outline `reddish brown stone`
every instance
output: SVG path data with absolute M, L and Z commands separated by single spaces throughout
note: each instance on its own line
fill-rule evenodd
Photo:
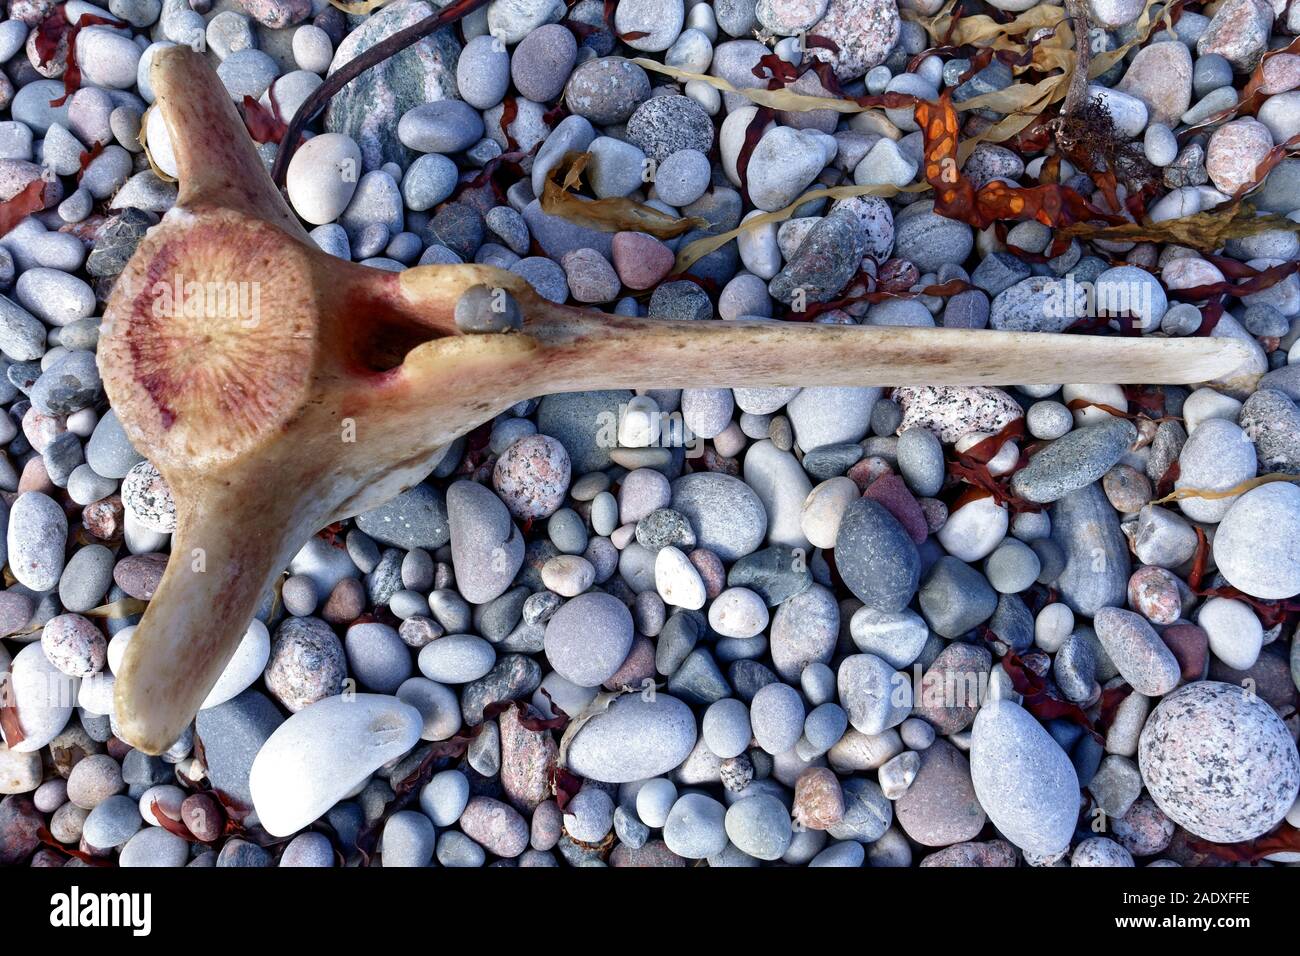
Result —
M 1208 637 L 1205 631 L 1197 625 L 1188 623 L 1172 624 L 1164 629 L 1160 636 L 1179 663 L 1182 681 L 1200 681 L 1205 676 L 1208 662 Z
M 1173 624 L 1181 614 L 1181 599 L 1176 578 L 1169 570 L 1156 566 L 1142 566 L 1130 577 L 1127 590 L 1129 606 L 1155 624 Z
M 901 477 L 891 473 L 879 476 L 866 490 L 864 497 L 877 501 L 897 519 L 916 544 L 924 543 L 929 534 L 928 523 L 920 505 L 910 491 Z
M 637 636 L 626 659 L 616 672 L 603 685 L 606 690 L 613 691 L 624 687 L 641 688 L 645 680 L 654 678 L 655 674 L 654 662 L 655 654 L 655 645 L 648 637 Z
M 339 581 L 332 590 L 320 612 L 323 619 L 330 624 L 348 624 L 355 620 L 365 610 L 366 598 L 365 588 L 360 579 L 349 577 Z
M 888 462 L 878 456 L 870 456 L 859 461 L 849 468 L 847 476 L 856 483 L 860 490 L 864 491 L 880 478 L 885 475 L 892 473 L 892 469 Z
M 962 843 L 953 845 L 925 857 L 920 863 L 920 867 L 1014 867 L 1016 863 L 1016 852 L 1012 845 L 1002 840 L 992 840 L 984 843 Z
M 633 848 L 621 843 L 615 846 L 608 861 L 610 866 L 617 867 L 647 868 L 654 867 L 686 867 L 686 860 L 672 852 L 661 839 L 648 842 L 640 848 Z
M 667 275 L 674 262 L 674 254 L 664 243 L 650 235 L 637 232 L 619 232 L 613 237 L 612 244 L 613 264 L 624 285 L 633 290 L 643 290 L 651 288 Z
M 181 820 L 196 838 L 206 842 L 213 841 L 223 832 L 225 819 L 221 806 L 213 797 L 206 793 L 193 793 L 184 799 L 180 807 Z
M 459 821 L 462 831 L 490 853 L 503 858 L 513 858 L 519 856 L 529 846 L 529 826 L 522 816 L 510 805 L 489 797 L 477 796 L 470 799 Z
M 926 846 L 945 846 L 973 839 L 980 833 L 986 823 L 986 815 L 975 794 L 967 758 L 946 740 L 939 739 L 921 753 L 921 762 L 915 778 L 907 791 L 895 802 L 895 811 L 900 825 L 910 838 Z
M 28 795 L 12 795 L 0 800 L 0 865 L 12 865 L 22 862 L 34 852 L 39 845 L 38 831 L 43 819 Z
M 523 726 L 517 707 L 510 707 L 499 716 L 501 744 L 501 764 L 500 777 L 503 791 L 508 801 L 519 810 L 529 814 L 550 796 L 550 775 L 555 762 L 558 747 L 550 731 L 532 731 Z M 529 706 L 528 715 L 539 718 L 543 716 Z
M 116 584 L 131 597 L 143 600 L 151 600 L 161 580 L 168 561 L 168 555 L 160 553 L 146 553 L 125 556 L 114 567 L 113 577 Z
M 978 694 L 983 684 L 984 676 L 991 668 L 992 658 L 988 650 L 972 644 L 953 643 L 940 652 L 922 678 L 912 714 L 932 723 L 940 735 L 945 736 L 965 729 L 974 719 L 979 706 Z
M 17 490 L 21 494 L 27 492 L 38 492 L 54 497 L 59 493 L 50 479 L 43 460 L 40 456 L 34 456 L 28 460 L 23 469 L 19 481 Z
M 700 575 L 705 587 L 707 597 L 711 600 L 719 595 L 726 586 L 726 572 L 721 560 L 714 552 L 705 548 L 696 548 L 689 553 L 688 557 L 692 564 Z
M 845 809 L 842 790 L 838 779 L 832 771 L 823 767 L 809 767 L 800 774 L 796 781 L 792 815 L 795 821 L 808 829 L 826 830 L 842 820 Z
M 89 534 L 103 541 L 113 540 L 122 534 L 123 526 L 124 510 L 120 497 L 115 495 L 86 505 L 82 513 L 82 523 Z
M 1153 856 L 1162 852 L 1168 847 L 1174 836 L 1176 826 L 1158 807 L 1150 797 L 1144 796 L 1133 803 L 1124 816 L 1111 821 L 1112 834 L 1119 843 L 1135 857 Z

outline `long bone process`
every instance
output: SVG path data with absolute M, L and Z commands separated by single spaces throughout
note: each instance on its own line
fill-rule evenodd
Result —
M 334 259 L 313 245 L 271 181 L 225 89 L 202 56 L 176 46 L 155 57 L 151 78 L 176 156 L 181 181 L 177 205 L 144 239 L 115 286 L 104 322 L 98 359 L 107 393 L 132 443 L 159 469 L 174 495 L 178 519 L 167 570 L 125 654 L 115 688 L 118 733 L 141 751 L 161 753 L 181 734 L 233 653 L 266 591 L 307 538 L 328 523 L 374 508 L 426 477 L 450 442 L 521 400 L 548 393 L 607 388 L 837 385 L 1002 384 L 1030 381 L 1185 383 L 1212 380 L 1242 365 L 1245 349 L 1221 338 L 1128 338 L 943 329 L 860 327 L 769 321 L 678 321 L 619 317 L 548 302 L 518 276 L 482 265 L 428 266 L 393 274 Z M 452 317 L 463 292 L 477 285 L 508 290 L 524 314 L 522 331 L 463 336 Z M 158 306 L 165 292 L 195 282 L 257 289 L 256 315 Z

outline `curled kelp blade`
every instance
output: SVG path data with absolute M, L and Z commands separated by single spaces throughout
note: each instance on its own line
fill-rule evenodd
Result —
M 1253 207 L 1246 203 L 1232 202 L 1214 209 L 1182 217 L 1155 222 L 1129 223 L 1110 225 L 1081 222 L 1064 227 L 1058 234 L 1067 237 L 1094 240 L 1171 243 L 1210 252 L 1222 247 L 1227 240 L 1244 238 L 1273 230 L 1300 232 L 1300 223 L 1276 214 L 1256 215 Z
M 699 238 L 678 251 L 674 267 L 674 274 L 683 272 L 700 259 L 743 234 L 763 225 L 784 222 L 806 203 L 824 198 L 839 200 L 863 196 L 889 197 L 903 193 L 921 192 L 930 188 L 928 184 L 920 183 L 902 187 L 882 184 L 874 185 L 829 187 L 816 189 L 802 195 L 782 209 L 750 217 L 735 228 L 726 232 Z
M 576 191 L 580 187 L 582 173 L 592 158 L 591 153 L 570 151 L 548 172 L 540 201 L 541 210 L 546 214 L 563 218 L 572 223 L 605 232 L 633 231 L 646 233 L 660 239 L 673 238 L 693 229 L 710 227 L 710 222 L 699 217 L 674 217 L 643 203 L 623 197 L 589 199 L 579 196 Z

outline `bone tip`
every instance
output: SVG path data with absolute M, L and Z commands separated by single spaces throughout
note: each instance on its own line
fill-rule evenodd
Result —
M 181 731 L 172 733 L 165 726 L 165 722 L 152 719 L 148 713 L 137 709 L 142 702 L 147 710 L 150 702 L 134 692 L 131 680 L 124 675 L 117 680 L 114 691 L 115 714 L 114 727 L 115 735 L 134 748 L 152 756 L 162 755 L 181 735 Z
M 178 44 L 159 48 L 153 55 L 149 65 L 151 80 L 156 81 L 157 77 L 164 76 L 167 70 L 188 62 L 198 56 L 189 47 L 183 44 Z
M 1257 360 L 1258 350 L 1253 349 L 1244 342 L 1233 339 L 1221 338 L 1210 338 L 1205 340 L 1208 344 L 1207 365 L 1211 366 L 1210 373 L 1204 376 L 1203 380 L 1207 381 L 1241 372 L 1254 366 Z

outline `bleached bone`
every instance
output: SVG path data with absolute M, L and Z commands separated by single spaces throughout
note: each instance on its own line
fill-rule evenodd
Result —
M 824 385 L 1005 384 L 1028 381 L 1181 383 L 1210 380 L 1243 363 L 1241 346 L 1220 339 L 1134 339 L 979 331 L 736 321 L 674 321 L 618 317 L 550 303 L 516 275 L 479 265 L 432 266 L 391 273 L 341 261 L 316 249 L 273 185 L 225 89 L 203 57 L 179 45 L 158 52 L 150 74 L 179 168 L 178 204 L 142 241 L 114 288 L 103 323 L 98 357 L 106 391 L 129 438 L 168 480 L 178 512 L 170 563 L 124 657 L 115 685 L 117 726 L 126 741 L 150 754 L 162 752 L 182 733 L 234 651 L 264 593 L 308 537 L 327 523 L 376 507 L 426 477 L 451 441 L 521 400 L 548 393 L 590 389 Z M 523 332 L 461 335 L 452 316 L 462 292 L 476 284 L 509 290 L 524 313 Z M 192 300 L 189 289 L 226 294 L 226 308 Z

